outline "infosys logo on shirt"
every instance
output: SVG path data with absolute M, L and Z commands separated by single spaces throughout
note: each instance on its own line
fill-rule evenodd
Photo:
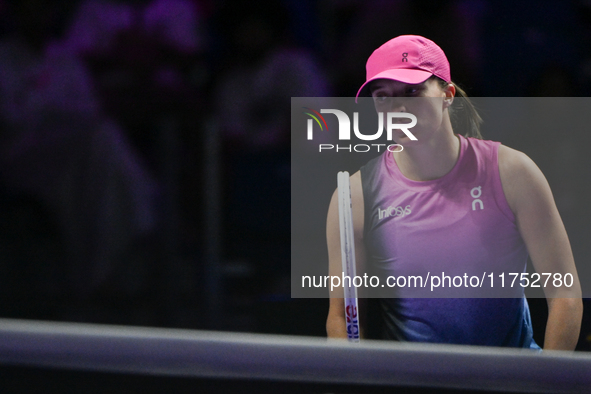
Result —
M 389 217 L 403 217 L 411 213 L 411 209 L 410 205 L 404 206 L 406 207 L 399 206 L 393 207 L 395 206 L 389 206 L 388 208 L 381 210 L 383 209 L 378 208 L 379 219 L 382 220 L 381 219 Z

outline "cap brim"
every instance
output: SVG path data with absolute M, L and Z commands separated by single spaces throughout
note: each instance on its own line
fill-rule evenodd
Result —
M 377 74 L 370 79 L 365 82 L 358 91 L 356 97 L 356 103 L 358 97 L 368 88 L 368 84 L 374 80 L 383 79 L 388 79 L 398 81 L 403 83 L 412 84 L 418 84 L 423 82 L 433 75 L 433 73 L 427 71 L 414 69 L 389 69 Z

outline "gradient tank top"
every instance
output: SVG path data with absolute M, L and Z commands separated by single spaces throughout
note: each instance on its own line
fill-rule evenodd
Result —
M 498 156 L 499 143 L 460 136 L 460 153 L 457 163 L 449 173 L 439 179 L 427 181 L 413 181 L 402 175 L 391 153 L 386 152 L 361 168 L 365 215 L 364 237 L 370 272 L 380 277 L 420 275 L 428 272 L 453 276 L 476 273 L 525 272 L 528 254 L 503 191 L 499 175 Z M 398 288 L 396 298 L 381 298 L 379 302 L 383 317 L 385 338 L 406 341 L 539 348 L 533 340 L 529 309 L 522 290 L 513 298 L 408 298 L 408 288 Z M 469 289 L 461 295 L 470 297 Z

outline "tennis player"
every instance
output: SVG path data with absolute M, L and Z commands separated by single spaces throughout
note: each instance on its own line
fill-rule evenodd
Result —
M 419 123 L 411 129 L 416 141 L 398 129 L 393 139 L 404 148 L 400 153 L 385 152 L 365 165 L 350 177 L 357 273 L 377 272 L 379 277 L 413 275 L 419 270 L 460 274 L 464 272 L 524 272 L 528 254 L 537 273 L 571 274 L 574 280 L 571 287 L 544 287 L 549 311 L 543 349 L 573 350 L 578 340 L 582 316 L 581 290 L 569 241 L 547 181 L 533 161 L 524 154 L 496 142 L 481 139 L 479 128 L 481 119 L 465 94 L 451 79 L 449 63 L 443 51 L 433 42 L 423 37 L 406 35 L 394 38 L 375 50 L 367 62 L 367 79 L 356 95 L 372 95 L 377 112 L 407 112 L 415 115 Z M 516 347 L 540 349 L 533 338 L 529 309 L 525 296 L 506 298 L 405 298 L 405 289 L 399 289 L 401 297 L 379 298 L 385 339 L 408 341 Z M 336 191 L 330 203 L 327 220 L 327 237 L 330 275 L 341 275 L 341 258 L 337 198 Z M 337 292 L 331 295 L 326 331 L 330 338 L 346 338 L 344 303 Z M 456 123 L 452 107 L 454 99 L 463 101 L 463 112 Z M 364 303 L 360 303 L 361 337 L 365 334 Z

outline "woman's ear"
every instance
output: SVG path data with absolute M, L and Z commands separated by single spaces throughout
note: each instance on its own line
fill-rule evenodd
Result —
M 446 108 L 452 105 L 456 93 L 456 89 L 455 87 L 452 83 L 448 83 L 446 87 L 443 89 L 445 94 L 444 102 Z

